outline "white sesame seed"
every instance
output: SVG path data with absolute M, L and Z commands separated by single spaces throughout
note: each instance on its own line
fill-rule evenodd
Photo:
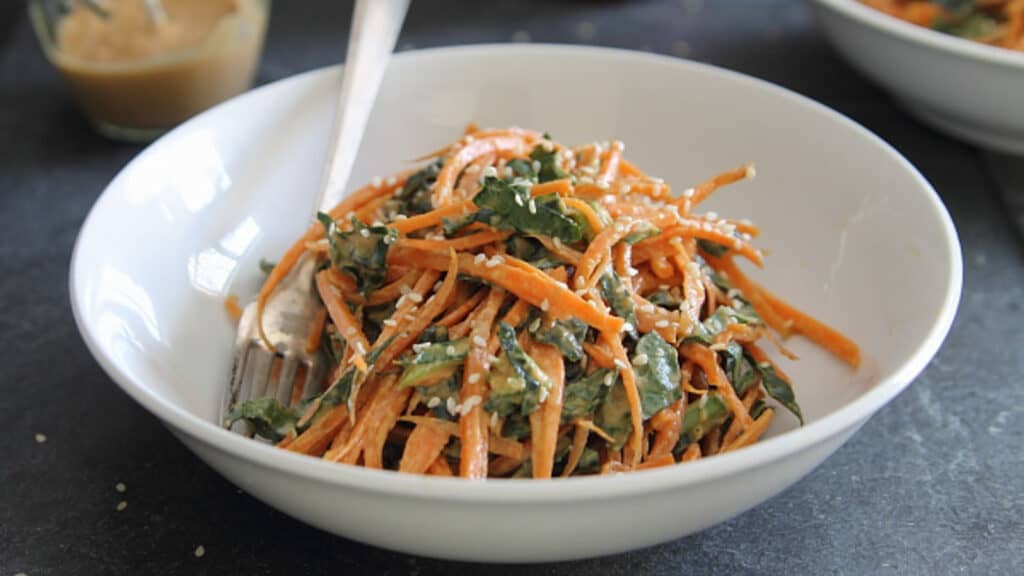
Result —
M 665 328 L 669 327 L 669 323 L 670 324 L 668 320 L 663 319 L 655 322 L 655 327 L 658 328 Z
M 406 297 L 411 301 L 415 303 L 423 303 L 423 296 L 418 293 L 414 292 L 410 292 Z
M 472 339 L 472 343 L 476 346 L 482 348 L 487 346 L 487 340 L 483 336 L 479 335 L 474 335 Z
M 514 199 L 517 205 L 521 207 L 525 206 L 524 205 L 524 202 L 522 198 L 519 194 L 514 194 Z
M 628 194 L 631 190 L 631 186 L 628 184 L 621 184 L 619 188 L 619 193 L 623 195 Z
M 474 258 L 474 263 L 477 264 L 482 264 L 487 258 L 487 256 L 483 253 L 478 253 Z
M 629 368 L 629 367 L 623 360 L 619 358 L 615 358 L 614 360 L 614 364 L 621 369 L 625 370 Z
M 624 322 L 621 327 L 620 330 L 622 332 L 629 332 L 633 331 L 634 328 L 632 324 L 628 322 Z
M 379 176 L 374 176 L 371 180 L 371 185 L 374 187 L 379 187 L 382 185 L 383 181 L 381 177 Z
M 387 245 L 393 244 L 396 239 L 394 236 L 390 235 L 385 235 L 383 239 L 383 242 Z
M 36 442 L 42 444 L 40 443 L 45 443 L 47 440 L 47 436 L 44 434 L 40 433 L 36 433 L 34 437 Z
M 361 236 L 365 238 L 369 238 L 370 236 L 370 231 L 366 228 L 361 228 L 359 232 Z
M 534 160 L 531 164 L 531 168 L 534 173 L 539 173 L 541 169 L 541 164 L 539 160 Z
M 475 141 L 475 137 L 471 134 L 467 134 L 464 138 L 465 143 L 468 144 L 472 143 Z
M 482 173 L 483 177 L 497 177 L 497 170 L 494 166 L 489 166 L 484 168 Z
M 537 213 L 537 209 L 535 201 L 532 197 L 529 201 L 528 204 L 528 210 L 531 214 L 535 214 Z
M 579 182 L 582 184 L 594 184 L 594 180 L 591 176 L 587 175 L 588 176 L 583 176 L 579 178 Z M 584 167 L 583 171 L 586 172 L 585 167 Z
M 427 342 L 423 342 L 421 343 L 417 343 L 412 345 L 412 349 L 416 352 L 420 352 L 431 346 L 431 343 Z
M 362 342 L 356 342 L 355 345 L 356 351 L 361 355 L 365 355 L 367 352 L 365 346 Z
M 552 240 L 553 243 L 556 248 L 561 249 L 563 246 L 563 244 L 559 237 L 553 237 Z
M 416 318 L 413 314 L 409 313 L 408 313 L 403 317 L 408 321 L 412 321 L 416 320 Z
M 456 356 L 457 352 L 456 348 L 452 345 L 448 345 L 446 348 L 446 355 L 449 356 Z
M 394 186 L 397 182 L 397 178 L 394 176 L 390 176 L 385 179 L 385 184 L 388 186 Z
M 541 310 L 546 312 L 547 311 L 548 311 L 550 305 L 548 300 L 544 299 L 541 303 L 540 306 Z
M 201 545 L 200 545 L 195 548 L 194 552 L 194 556 L 197 558 L 202 558 L 205 554 L 205 547 Z
M 553 150 L 554 146 L 552 142 L 549 140 L 542 140 L 540 144 L 541 148 L 544 150 L 549 152 Z
M 712 351 L 719 351 L 726 350 L 727 348 L 727 344 L 723 342 L 718 342 L 720 343 L 715 343 L 709 346 L 708 349 Z
M 662 291 L 666 291 L 670 289 L 670 286 L 666 284 L 660 284 L 658 287 L 658 289 Z
M 603 380 L 603 385 L 611 387 L 614 382 L 614 374 L 610 372 L 606 374 Z
M 115 489 L 118 493 L 122 493 L 126 492 L 126 485 L 121 482 L 117 482 L 119 483 L 115 484 Z
M 499 261 L 492 257 L 492 258 L 487 260 L 485 263 L 485 267 L 488 268 L 492 268 L 497 267 L 500 263 Z
M 355 335 L 356 333 L 356 328 L 352 326 L 347 326 L 344 330 L 344 335 L 347 337 L 351 337 Z
M 404 220 L 408 218 L 408 216 L 404 214 L 397 214 L 394 216 L 394 220 Z
M 395 320 L 391 318 L 388 318 L 383 321 L 383 325 L 391 327 L 395 327 L 399 324 Z
M 682 197 L 687 199 L 692 198 L 695 194 L 695 189 L 693 188 L 686 188 L 682 193 Z
M 457 415 L 459 411 L 459 405 L 452 396 L 447 398 L 445 406 L 448 413 L 452 415 Z
M 645 312 L 646 313 L 654 313 L 656 310 L 656 306 L 653 304 L 648 303 L 650 304 L 645 304 L 641 307 L 641 311 Z
M 745 177 L 748 179 L 753 179 L 756 175 L 756 170 L 754 164 L 747 164 L 745 171 Z
M 470 384 L 475 384 L 479 381 L 481 377 L 481 373 L 474 373 L 470 375 L 469 375 L 466 381 Z
M 439 280 L 433 285 L 433 291 L 439 291 L 443 284 L 443 282 Z
M 434 408 L 441 404 L 441 400 L 440 397 L 431 397 L 427 402 L 426 404 L 428 408 Z
M 482 403 L 482 397 L 478 395 L 473 395 L 466 400 L 462 405 L 459 412 L 463 415 L 470 413 L 474 407 Z
M 541 323 L 541 319 L 539 318 L 535 318 L 531 323 L 529 327 L 529 331 L 534 332 L 536 332 L 539 328 Z
M 116 505 L 116 510 L 119 512 L 124 511 L 127 507 L 127 501 L 123 500 Z
M 498 420 L 499 416 L 498 412 L 493 412 L 491 413 L 490 422 L 490 428 L 492 429 L 496 429 L 498 425 Z
M 706 213 L 706 217 L 713 220 L 718 218 L 718 213 L 713 211 L 710 211 Z
M 748 233 L 742 233 L 740 236 L 743 241 L 747 241 L 748 242 L 752 239 L 752 235 Z
M 633 364 L 636 366 L 643 366 L 647 364 L 649 360 L 647 354 L 641 353 L 636 355 L 633 359 Z

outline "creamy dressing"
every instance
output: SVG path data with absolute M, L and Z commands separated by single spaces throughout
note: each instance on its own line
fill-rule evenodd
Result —
M 266 1 L 260 0 L 162 0 L 168 18 L 157 25 L 146 12 L 143 0 L 107 0 L 104 6 L 110 13 L 110 18 L 103 18 L 78 3 L 58 24 L 53 58 L 87 115 L 101 124 L 130 129 L 155 130 L 168 128 L 209 107 L 247 89 L 251 83 L 261 52 L 267 17 Z

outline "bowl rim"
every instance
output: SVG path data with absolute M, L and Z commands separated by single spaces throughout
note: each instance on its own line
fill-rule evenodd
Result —
M 742 86 L 794 101 L 813 113 L 826 114 L 859 137 L 869 139 L 908 172 L 928 199 L 945 237 L 945 249 L 952 255 L 941 310 L 914 351 L 887 376 L 854 400 L 821 419 L 738 451 L 678 466 L 607 476 L 567 478 L 538 483 L 496 478 L 478 482 L 348 466 L 289 452 L 238 435 L 163 399 L 125 373 L 114 359 L 106 354 L 85 315 L 90 305 L 81 254 L 92 235 L 97 234 L 94 222 L 106 204 L 114 200 L 113 186 L 124 173 L 124 168 L 101 193 L 79 229 L 70 263 L 69 290 L 74 321 L 87 347 L 102 368 L 124 392 L 179 433 L 237 459 L 320 482 L 366 492 L 414 498 L 467 502 L 576 502 L 676 489 L 754 468 L 809 449 L 842 432 L 855 428 L 907 387 L 917 377 L 938 350 L 952 324 L 959 302 L 962 286 L 962 258 L 958 236 L 950 216 L 937 193 L 914 166 L 885 141 L 851 119 L 811 99 L 771 83 L 716 66 L 651 53 L 603 47 L 545 44 L 520 45 L 498 44 L 477 44 L 402 52 L 394 57 L 402 63 L 458 56 L 486 57 L 495 53 L 520 55 L 526 52 L 549 55 L 595 57 L 624 63 L 640 61 L 726 78 Z M 220 108 L 313 79 L 318 76 L 338 73 L 338 65 L 293 75 L 245 93 L 191 119 L 147 147 L 135 159 L 154 153 L 161 141 L 191 129 Z
M 879 11 L 863 4 L 856 0 L 812 0 L 860 23 L 880 30 L 903 39 L 930 47 L 945 53 L 984 61 L 988 63 L 1007 66 L 1019 69 L 1024 68 L 1024 53 L 1004 48 L 987 45 L 912 24 Z

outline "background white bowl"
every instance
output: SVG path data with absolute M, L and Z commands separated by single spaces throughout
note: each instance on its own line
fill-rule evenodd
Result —
M 479 483 L 367 470 L 292 454 L 229 433 L 215 424 L 217 407 L 229 372 L 233 327 L 221 305 L 228 292 L 250 297 L 259 283 L 258 258 L 275 258 L 307 224 L 324 154 L 338 69 L 312 72 L 256 90 L 197 117 L 152 145 L 122 171 L 98 200 L 81 231 L 71 265 L 71 301 L 85 341 L 102 366 L 125 391 L 160 418 L 202 459 L 248 492 L 291 515 L 329 531 L 372 544 L 430 556 L 491 561 L 538 561 L 608 554 L 672 539 L 722 521 L 776 494 L 810 471 L 917 375 L 937 349 L 952 322 L 961 286 L 961 260 L 955 230 L 939 198 L 914 168 L 878 138 L 838 114 L 785 90 L 733 73 L 665 57 L 603 49 L 543 46 L 481 46 L 407 53 L 397 57 L 388 70 L 353 179 L 356 183 L 400 169 L 410 159 L 454 139 L 469 119 L 487 126 L 521 125 L 548 130 L 563 142 L 624 138 L 629 158 L 681 188 L 750 159 L 758 160 L 759 179 L 720 193 L 708 206 L 723 214 L 756 218 L 765 231 L 762 244 L 772 252 L 760 279 L 862 343 L 867 361 L 857 374 L 802 341 L 792 343 L 803 360 L 787 364 L 808 421 L 802 429 L 788 416 L 778 417 L 768 439 L 743 451 L 666 469 L 618 476 L 537 482 L 502 480 Z
M 981 146 L 1024 156 L 1024 88 L 1024 53 L 984 45 L 910 24 L 868 7 L 854 0 L 811 0 L 811 5 L 822 28 L 841 54 L 863 74 L 879 83 L 903 102 L 908 112 L 939 130 Z

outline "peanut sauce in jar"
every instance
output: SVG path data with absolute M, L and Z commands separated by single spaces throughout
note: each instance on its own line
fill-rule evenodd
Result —
M 55 26 L 55 45 L 49 53 L 53 63 L 66 79 L 82 109 L 103 132 L 114 137 L 133 139 L 149 139 L 195 114 L 244 91 L 251 85 L 262 49 L 268 15 L 268 0 L 161 0 L 167 18 L 156 22 L 142 0 L 105 0 L 102 5 L 109 16 L 103 16 L 77 2 Z

